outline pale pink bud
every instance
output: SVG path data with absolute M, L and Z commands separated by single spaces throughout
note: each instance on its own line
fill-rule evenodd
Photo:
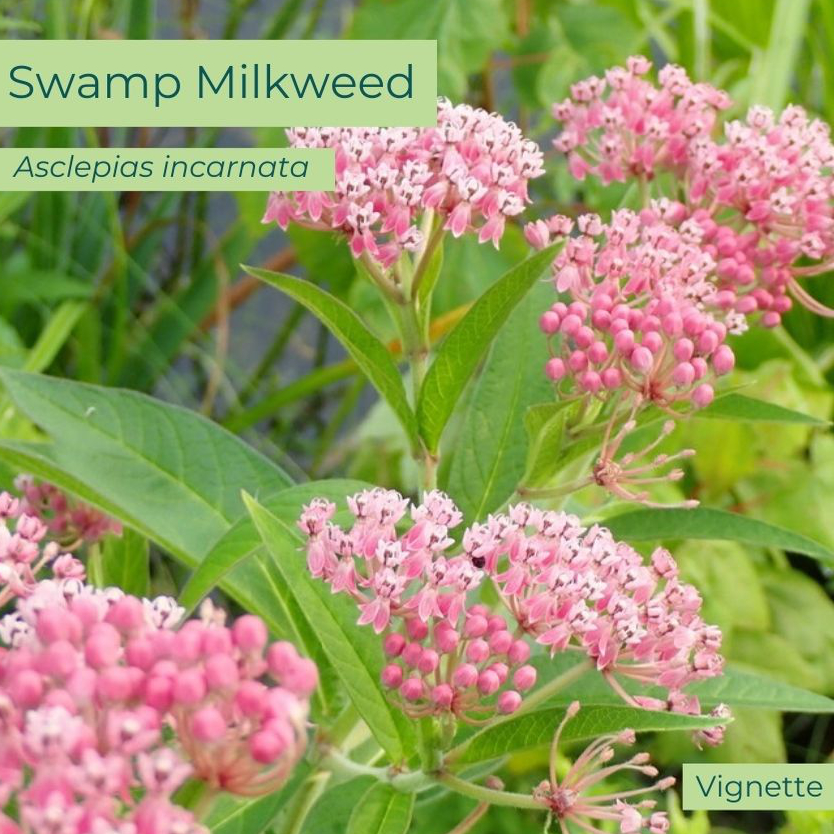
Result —
M 418 660 L 417 667 L 422 674 L 427 675 L 435 671 L 439 663 L 439 656 L 437 652 L 432 649 L 425 649 Z
M 715 370 L 716 374 L 721 375 L 728 373 L 732 370 L 735 364 L 735 358 L 732 349 L 726 345 L 721 345 L 716 350 L 712 357 L 712 363 Z
M 528 643 L 522 639 L 518 639 L 513 642 L 507 654 L 509 661 L 513 664 L 525 663 L 529 659 L 531 651 Z
M 488 626 L 488 622 L 485 616 L 478 614 L 472 614 L 466 618 L 464 629 L 464 636 L 467 638 L 475 638 L 483 636 L 487 632 Z
M 402 658 L 406 665 L 410 667 L 416 667 L 423 652 L 423 647 L 418 643 L 409 643 L 402 652 Z
M 384 639 L 383 647 L 385 654 L 391 657 L 396 657 L 401 654 L 406 643 L 404 636 L 399 633 L 391 633 Z
M 451 706 L 454 694 L 452 688 L 447 684 L 441 684 L 434 687 L 431 691 L 431 700 L 437 706 L 445 709 Z
M 396 689 L 402 684 L 403 678 L 403 672 L 402 667 L 397 664 L 388 664 L 382 669 L 381 679 L 384 686 L 391 689 Z
M 439 650 L 444 653 L 451 653 L 456 649 L 460 641 L 460 635 L 453 627 L 441 628 L 435 628 L 435 642 Z
M 551 311 L 547 311 L 540 317 L 539 322 L 540 329 L 547 335 L 551 335 L 559 331 L 561 321 L 560 317 L 555 313 Z
M 578 373 L 583 371 L 587 368 L 588 362 L 587 354 L 584 351 L 576 349 L 571 353 L 568 359 L 568 365 L 573 372 Z
M 488 641 L 489 647 L 493 654 L 505 654 L 513 643 L 513 638 L 509 631 L 505 630 L 501 630 L 491 634 Z
M 489 644 L 484 639 L 475 639 L 467 646 L 466 653 L 466 659 L 473 663 L 480 663 L 486 660 L 490 654 Z
M 545 366 L 545 373 L 552 381 L 559 381 L 566 375 L 567 371 L 564 361 L 560 358 L 554 357 L 547 362 Z
M 692 401 L 696 408 L 701 408 L 708 406 L 714 400 L 714 392 L 712 386 L 706 383 L 705 383 L 698 386 L 692 393 Z
M 268 690 L 266 686 L 258 681 L 250 680 L 244 680 L 240 685 L 235 694 L 235 703 L 244 715 L 251 717 L 260 717 L 264 712 L 266 708 Z
M 425 688 L 423 681 L 419 678 L 414 677 L 410 677 L 401 684 L 400 693 L 405 700 L 410 701 L 415 701 L 419 700 L 424 696 Z
M 420 619 L 419 617 L 412 617 L 406 621 L 406 630 L 409 637 L 415 641 L 422 641 L 427 637 L 429 629 L 428 624 Z
M 205 663 L 205 677 L 208 687 L 212 689 L 228 689 L 236 686 L 239 678 L 238 665 L 230 655 L 222 654 L 216 654 L 208 658 Z
M 513 690 L 508 690 L 501 693 L 497 703 L 498 711 L 503 714 L 512 714 L 518 709 L 522 701 L 521 695 L 517 692 Z
M 630 361 L 633 367 L 640 372 L 644 373 L 650 370 L 653 364 L 653 357 L 651 351 L 647 348 L 643 346 L 637 346 L 632 352 L 630 356 Z
M 676 341 L 673 350 L 673 355 L 678 362 L 688 362 L 692 357 L 694 353 L 694 344 L 689 338 L 683 338 Z
M 96 692 L 103 701 L 115 702 L 126 701 L 132 696 L 134 689 L 134 679 L 130 673 L 130 669 L 122 667 L 110 667 L 101 672 L 97 680 Z
M 471 664 L 463 664 L 455 670 L 453 677 L 453 682 L 456 687 L 464 688 L 468 688 L 474 685 L 478 679 L 478 672 L 476 667 Z
M 226 722 L 218 709 L 212 706 L 205 706 L 198 710 L 193 716 L 191 720 L 191 732 L 195 739 L 201 742 L 214 742 L 223 737 L 226 731 Z
M 682 388 L 690 387 L 695 378 L 695 370 L 692 364 L 688 362 L 681 362 L 673 368 L 672 379 L 675 384 Z
M 260 652 L 267 643 L 268 635 L 267 628 L 261 618 L 253 615 L 245 615 L 238 618 L 232 626 L 232 635 L 236 646 L 243 652 Z
M 292 644 L 286 641 L 278 641 L 271 644 L 267 650 L 266 655 L 266 662 L 269 670 L 273 677 L 280 680 L 285 673 L 290 668 L 299 660 L 298 652 Z
M 159 675 L 155 675 L 148 678 L 145 683 L 144 690 L 144 702 L 149 706 L 160 711 L 167 711 L 173 702 L 173 682 L 171 678 Z
M 612 367 L 604 370 L 601 375 L 601 379 L 603 384 L 607 389 L 612 390 L 618 388 L 622 385 L 622 372 L 617 368 Z
M 249 748 L 252 758 L 256 761 L 262 764 L 270 764 L 277 760 L 282 754 L 286 748 L 284 740 L 276 734 L 266 730 L 262 730 L 253 734 L 249 739 Z
M 526 239 L 530 245 L 537 249 L 541 249 L 547 246 L 550 240 L 550 231 L 545 221 L 541 220 L 537 220 L 526 224 L 524 227 L 524 234 Z
M 583 373 L 579 379 L 580 387 L 585 391 L 595 393 L 601 389 L 603 383 L 600 375 L 596 371 L 588 370 Z
M 526 665 L 519 668 L 515 673 L 513 677 L 513 682 L 516 688 L 522 691 L 527 691 L 535 685 L 537 677 L 537 672 L 534 666 Z
M 174 699 L 177 703 L 189 706 L 199 703 L 206 696 L 206 685 L 204 676 L 201 670 L 195 668 L 193 669 L 186 669 L 179 674 L 174 681 L 173 694 Z
M 492 694 L 498 690 L 501 684 L 498 676 L 494 671 L 486 670 L 478 676 L 477 685 L 479 692 L 483 695 L 487 696 Z
M 115 602 L 110 608 L 105 619 L 122 632 L 129 632 L 140 628 L 144 623 L 144 609 L 140 599 L 130 596 L 124 596 Z
M 22 709 L 30 709 L 36 707 L 40 702 L 43 692 L 43 683 L 40 675 L 33 670 L 23 670 L 13 677 L 8 691 L 13 701 Z
M 509 670 L 507 664 L 500 662 L 495 662 L 488 667 L 490 671 L 493 671 L 498 677 L 502 686 L 506 682 Z

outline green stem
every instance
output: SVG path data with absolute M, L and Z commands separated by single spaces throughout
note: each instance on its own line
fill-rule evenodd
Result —
M 531 795 L 496 790 L 474 784 L 448 773 L 443 773 L 436 777 L 436 781 L 440 784 L 455 792 L 482 802 L 500 806 L 534 810 L 542 810 L 542 805 L 535 800 Z
M 280 826 L 275 829 L 276 834 L 300 834 L 306 819 L 316 802 L 322 794 L 331 775 L 330 771 L 325 770 L 316 772 L 309 777 L 296 794 Z
M 443 239 L 444 235 L 443 225 L 438 218 L 436 222 L 427 244 L 421 255 L 413 276 L 411 284 L 411 299 L 417 302 L 419 289 L 421 283 L 433 255 L 437 247 Z

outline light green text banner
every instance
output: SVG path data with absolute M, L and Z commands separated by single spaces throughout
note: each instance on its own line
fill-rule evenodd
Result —
M 213 41 L 204 40 L 96 41 L 5 40 L 0 51 L 0 126 L 428 126 L 436 124 L 436 41 L 403 40 Z
M 209 149 L 157 148 L 59 149 L 18 148 L 0 150 L 0 191 L 278 191 L 333 190 L 335 177 L 335 155 L 332 149 L 289 149 L 213 148 Z
M 834 810 L 834 764 L 683 764 L 682 807 L 687 810 Z

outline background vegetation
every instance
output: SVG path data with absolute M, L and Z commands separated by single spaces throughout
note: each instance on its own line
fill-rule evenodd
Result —
M 345 246 L 324 236 L 294 228 L 286 235 L 260 224 L 265 194 L 32 194 L 0 194 L 0 366 L 144 392 L 201 413 L 243 437 L 295 479 L 351 477 L 414 491 L 414 473 L 399 425 L 321 325 L 297 305 L 240 271 L 243 262 L 308 277 L 358 309 L 396 353 L 395 337 L 371 288 L 359 280 Z M 438 39 L 441 94 L 511 115 L 547 149 L 554 127 L 548 110 L 576 80 L 638 53 L 684 65 L 691 75 L 726 88 L 737 102 L 780 106 L 793 101 L 834 123 L 834 5 L 828 0 L 613 0 L 593 3 L 556 0 L 228 0 L 45 0 L 0 0 L 0 35 L 18 38 L 385 37 Z M 730 661 L 822 695 L 834 695 L 834 512 L 834 440 L 828 424 L 834 405 L 834 324 L 798 309 L 775 332 L 754 331 L 734 346 L 741 361 L 731 384 L 815 418 L 799 422 L 692 420 L 672 439 L 698 449 L 681 488 L 708 504 L 802 533 L 821 545 L 817 558 L 749 541 L 690 541 L 674 551 L 706 600 L 705 618 L 723 627 Z M 734 761 L 832 761 L 831 716 L 803 714 L 741 709 L 724 746 L 708 755 Z M 282 130 L 196 129 L 58 129 L 7 129 L 0 137 L 6 146 L 284 144 Z M 435 295 L 435 337 L 440 339 L 479 293 L 527 251 L 519 230 L 509 230 L 499 253 L 466 239 L 446 245 L 443 278 Z M 119 578 L 141 590 L 178 593 L 187 578 L 187 556 L 185 518 L 165 519 L 167 493 L 149 499 L 159 518 L 152 551 L 138 532 L 112 547 L 108 570 L 139 566 Z M 0 425 L 7 474 L 39 463 L 15 441 L 40 438 L 35 424 L 85 445 L 83 413 L 62 426 L 48 395 L 17 381 L 3 397 Z M 538 359 L 517 359 L 536 352 L 535 314 L 543 305 L 532 302 L 515 315 L 531 322 L 498 336 L 512 361 L 497 369 L 493 360 L 478 385 L 500 392 L 517 378 L 534 402 L 548 394 Z M 834 815 L 734 815 L 724 820 L 677 816 L 675 834 L 736 830 L 810 834 L 834 827 Z M 575 183 L 557 163 L 536 185 L 537 211 L 571 213 L 615 207 L 622 194 Z M 484 507 L 464 448 L 446 456 L 445 480 L 472 515 Z M 356 796 L 336 790 L 303 829 L 318 834 L 338 831 Z M 414 832 L 442 834 L 467 810 L 448 802 L 416 818 Z M 657 741 L 655 752 L 668 769 L 696 757 L 687 740 L 670 733 Z M 589 492 L 574 507 L 584 515 L 610 516 L 623 509 Z M 497 810 L 476 831 L 517 831 L 513 813 Z M 212 543 L 216 520 L 208 511 L 188 534 Z M 830 276 L 821 276 L 811 289 L 822 301 L 834 302 Z M 195 458 L 194 466 L 236 467 L 233 450 L 212 460 Z M 541 756 L 524 754 L 510 764 L 516 775 L 541 764 Z M 254 477 L 249 491 L 266 491 L 277 475 L 265 469 Z M 474 385 L 462 422 L 478 420 L 479 388 Z M 518 420 L 517 459 L 523 468 L 526 438 Z M 116 417 L 138 420 L 139 403 Z

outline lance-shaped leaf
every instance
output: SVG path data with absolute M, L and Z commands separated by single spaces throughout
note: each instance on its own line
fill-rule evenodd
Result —
M 406 834 L 411 822 L 415 798 L 414 794 L 403 793 L 386 784 L 379 783 L 371 787 L 361 798 L 351 814 L 347 827 L 347 834 Z
M 727 511 L 702 507 L 691 509 L 643 509 L 628 512 L 606 519 L 605 524 L 616 537 L 632 541 L 650 541 L 668 539 L 697 539 L 730 540 L 756 546 L 769 547 L 807 555 L 829 565 L 834 565 L 834 553 L 819 543 L 803 535 L 772 524 Z
M 286 275 L 266 270 L 246 267 L 247 271 L 255 277 L 275 287 L 304 306 L 320 320 L 342 344 L 379 393 L 388 403 L 401 424 L 410 442 L 415 446 L 417 441 L 417 426 L 415 416 L 409 405 L 401 376 L 394 361 L 385 346 L 367 327 L 355 312 L 340 300 L 311 282 Z
M 379 639 L 372 630 L 356 626 L 357 613 L 355 603 L 344 595 L 334 595 L 324 583 L 313 579 L 308 573 L 303 556 L 296 552 L 300 540 L 287 524 L 246 494 L 244 500 L 257 529 L 268 550 L 288 592 L 294 597 L 300 614 L 317 637 L 325 654 L 356 708 L 381 746 L 395 762 L 403 761 L 413 749 L 413 728 L 400 712 L 387 701 L 380 687 L 382 653 Z
M 188 564 L 197 562 L 245 511 L 239 494 L 242 487 L 268 494 L 290 485 L 291 479 L 280 467 L 230 433 L 198 414 L 133 391 L 103 387 L 1 368 L 0 379 L 17 408 L 42 429 L 50 437 L 50 443 L 0 442 L 0 458 L 26 471 L 53 482 L 131 526 Z
M 417 408 L 417 417 L 423 442 L 431 453 L 436 453 L 442 433 L 460 397 L 496 335 L 513 310 L 546 269 L 559 245 L 559 243 L 537 253 L 502 276 L 480 297 L 442 343 L 422 385 Z

